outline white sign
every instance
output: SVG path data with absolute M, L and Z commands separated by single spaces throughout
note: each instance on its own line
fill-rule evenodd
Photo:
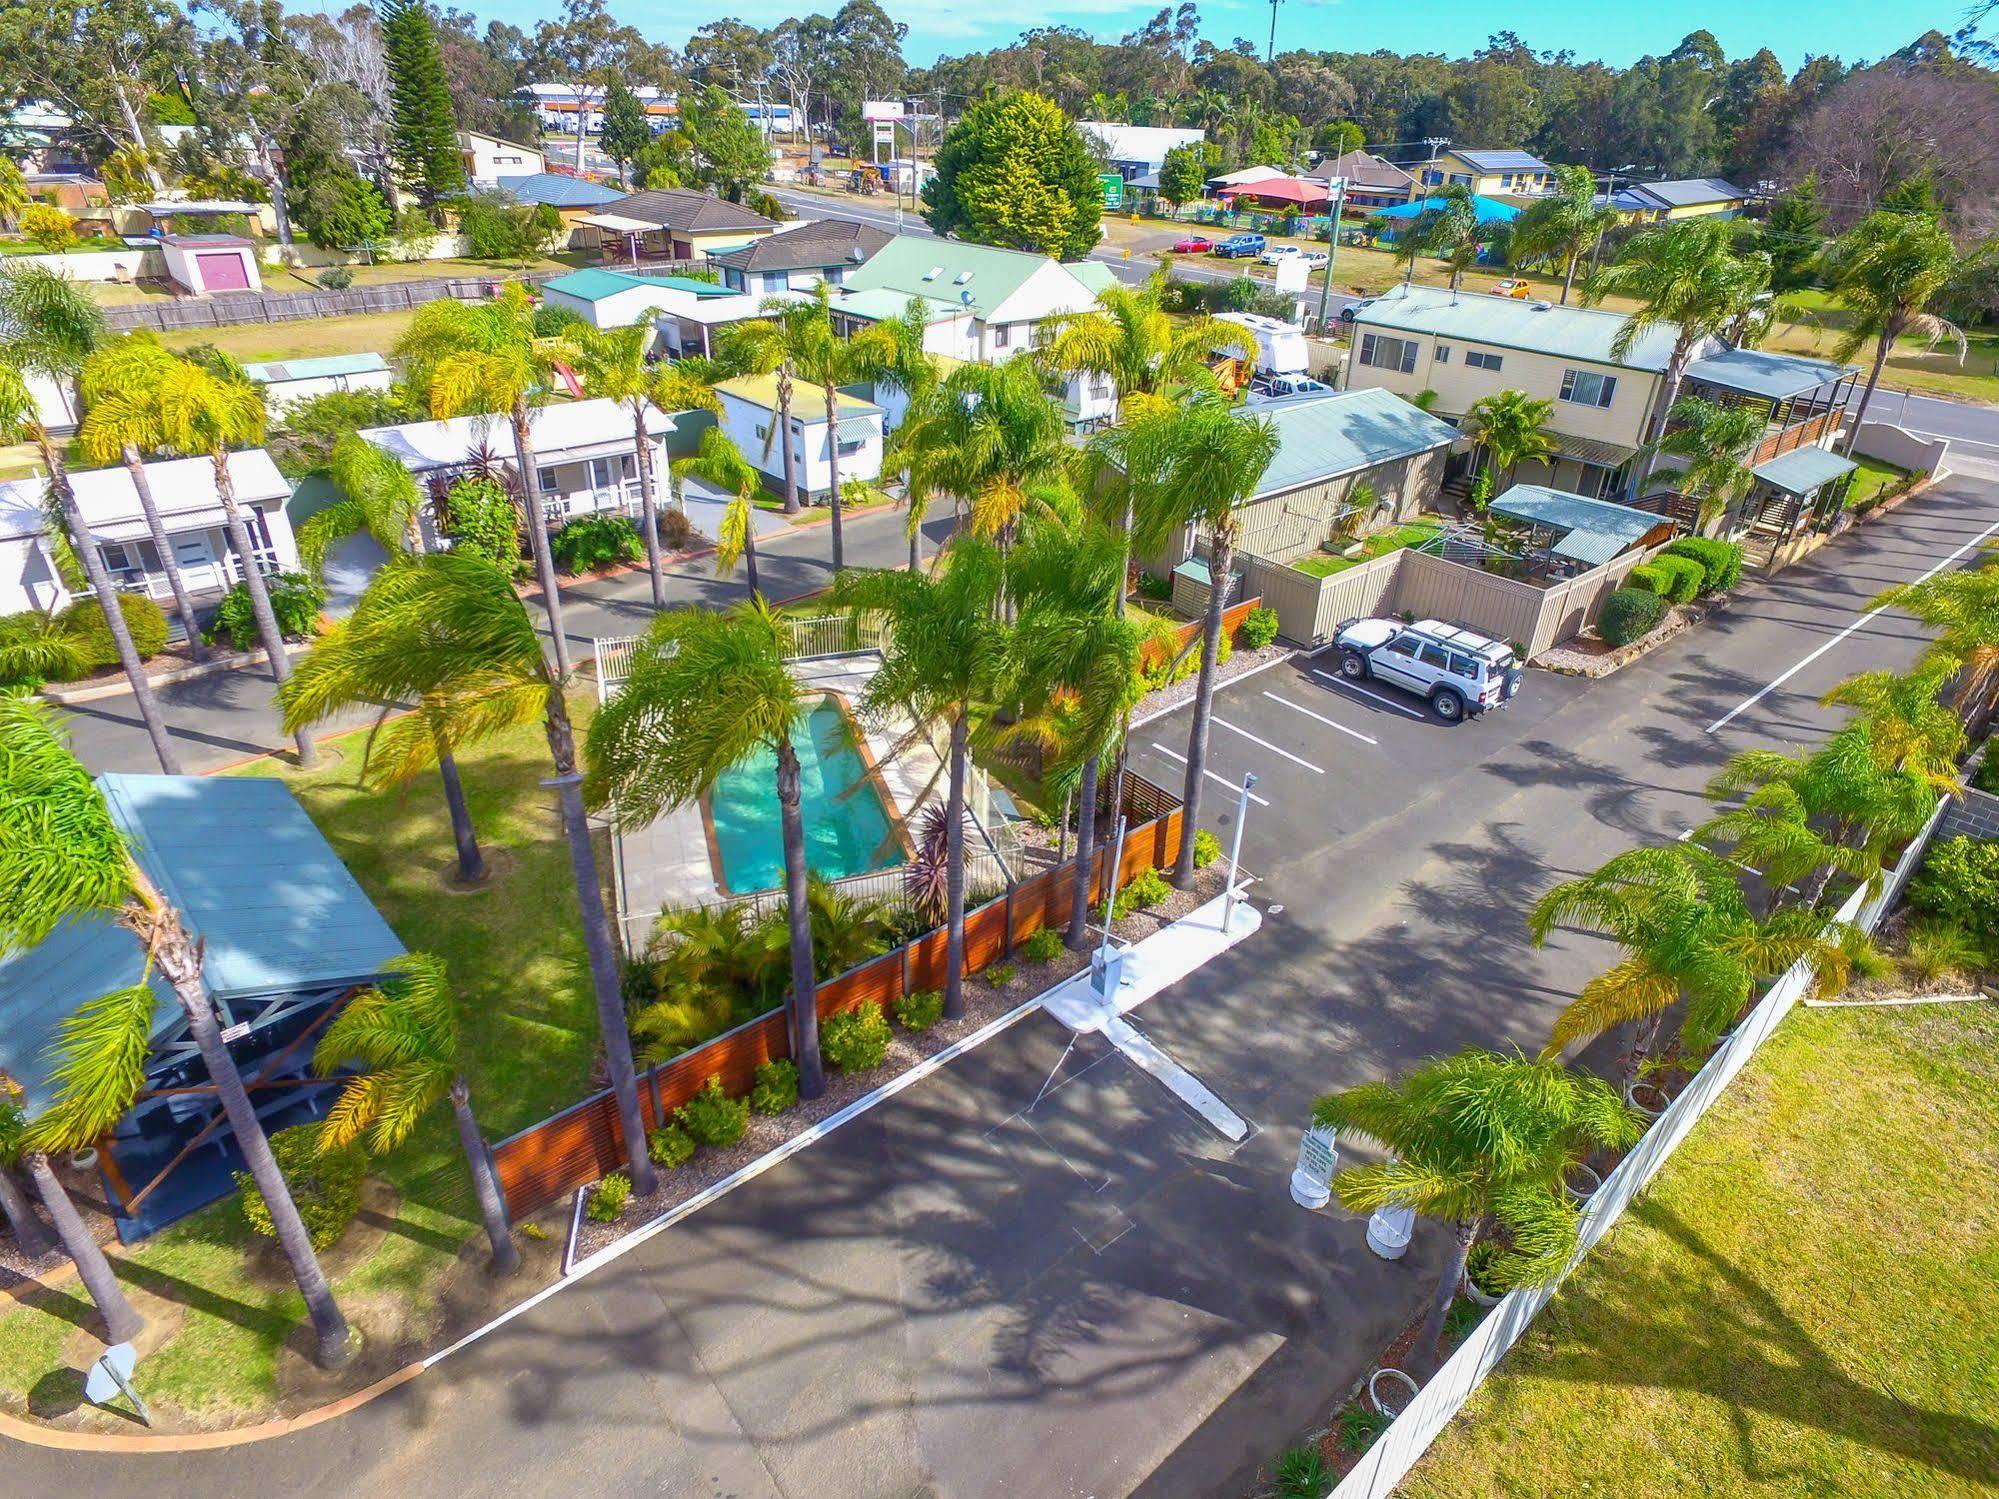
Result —
M 1291 1182 L 1291 1195 L 1300 1206 L 1315 1210 L 1326 1206 L 1331 1196 L 1330 1183 L 1338 1168 L 1336 1130 L 1324 1127 L 1307 1128 L 1301 1139 L 1296 1167 Z
M 862 112 L 864 121 L 899 121 L 905 118 L 906 106 L 900 101 L 867 100 L 863 104 Z
M 85 1397 L 93 1404 L 105 1406 L 122 1394 L 129 1400 L 135 1412 L 146 1425 L 151 1426 L 149 1411 L 131 1384 L 131 1377 L 136 1367 L 136 1351 L 132 1343 L 122 1343 L 107 1348 L 86 1374 Z
M 1302 255 L 1289 257 L 1279 261 L 1275 269 L 1275 287 L 1278 292 L 1302 292 L 1307 286 L 1309 269 Z

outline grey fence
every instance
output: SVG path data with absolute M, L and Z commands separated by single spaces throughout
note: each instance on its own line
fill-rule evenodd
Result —
M 291 293 L 263 292 L 108 306 L 104 310 L 107 325 L 115 330 L 187 331 L 248 324 L 308 321 L 334 317 L 408 310 L 445 298 L 469 301 L 489 300 L 496 285 L 513 280 L 537 285 L 565 271 L 496 272 L 490 277 L 438 277 L 329 290 Z

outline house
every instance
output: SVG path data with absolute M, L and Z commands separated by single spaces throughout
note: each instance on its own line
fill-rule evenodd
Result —
M 678 188 L 637 192 L 615 200 L 602 211 L 580 218 L 579 247 L 597 248 L 606 260 L 652 258 L 689 260 L 740 247 L 777 231 L 779 224 L 742 206 L 701 191 Z
M 186 587 L 197 597 L 217 598 L 242 579 L 241 565 L 229 543 L 210 458 L 157 459 L 144 465 L 149 487 Z M 70 471 L 71 482 L 83 519 L 116 586 L 164 600 L 172 596 L 163 566 L 154 547 L 129 472 L 122 467 Z M 54 548 L 46 529 L 43 507 L 45 481 L 38 477 L 0 483 L 0 616 L 31 608 L 47 611 L 64 607 L 72 597 L 53 568 Z M 228 473 L 263 572 L 296 571 L 301 563 L 286 507 L 293 489 L 264 449 L 259 448 L 233 451 L 228 459 Z
M 804 301 L 806 293 L 786 291 L 771 292 L 761 297 L 730 291 L 717 285 L 680 278 L 657 277 L 656 282 L 682 282 L 687 290 L 678 296 L 662 300 L 656 323 L 659 343 L 668 357 L 712 356 L 717 334 L 728 325 L 771 317 L 770 304 Z
M 1299 174 L 1304 179 L 1328 183 L 1338 179 L 1345 180 L 1343 206 L 1363 210 L 1390 207 L 1408 202 L 1415 190 L 1415 177 L 1409 171 L 1367 151 L 1355 150 L 1327 160 Z
M 677 276 L 648 276 L 596 267 L 589 267 L 554 278 L 543 285 L 542 292 L 546 304 L 575 312 L 596 329 L 630 326 L 645 320 L 656 312 L 679 312 L 704 299 L 728 298 L 734 294 L 718 283 Z
M 243 369 L 250 379 L 263 387 L 268 408 L 278 415 L 297 402 L 335 393 L 361 390 L 386 391 L 393 385 L 395 376 L 382 356 L 374 352 L 244 364 Z
M 719 270 L 724 287 L 759 297 L 783 290 L 807 290 L 823 281 L 836 287 L 894 237 L 889 231 L 856 221 L 832 218 L 803 222 L 734 250 L 711 254 L 710 261 Z
M 626 407 L 605 398 L 553 403 L 537 410 L 528 430 L 535 463 L 534 486 L 549 524 L 557 526 L 571 517 L 605 511 L 636 514 L 641 501 L 634 417 Z M 516 453 L 510 425 L 504 416 L 474 415 L 363 429 L 359 434 L 429 482 L 433 497 L 440 496 L 461 473 L 491 463 L 514 469 Z M 652 474 L 661 475 L 667 456 L 666 439 L 675 429 L 675 417 L 648 406 L 646 418 Z
M 1114 280 L 1108 266 L 1086 262 L 1066 265 L 1046 256 L 944 239 L 899 234 L 848 275 L 834 307 L 850 316 L 864 317 L 863 307 L 878 317 L 899 315 L 913 296 L 940 311 L 934 338 L 925 341 L 931 351 L 989 363 L 1047 341 L 1062 316 L 1090 310 L 1100 291 Z M 955 305 L 969 317 L 941 316 Z M 855 295 L 886 292 L 889 297 Z
M 580 112 L 584 115 L 584 135 L 589 136 L 601 135 L 605 92 L 601 89 L 580 90 L 571 83 L 530 83 L 518 92 L 527 96 L 535 109 L 542 129 L 547 132 L 574 136 Z M 634 86 L 631 91 L 643 108 L 650 127 L 655 134 L 674 126 L 678 112 L 674 95 L 652 86 Z
M 219 292 L 262 290 L 257 251 L 253 240 L 232 234 L 174 234 L 165 235 L 159 242 L 167 274 L 172 281 L 193 295 L 207 295 Z
M 478 131 L 460 130 L 455 135 L 463 161 L 467 179 L 478 184 L 492 183 L 503 177 L 521 177 L 546 172 L 546 156 L 538 147 L 524 145 Z
M 1426 191 L 1449 185 L 1466 186 L 1479 195 L 1536 196 L 1551 193 L 1556 183 L 1554 168 L 1525 150 L 1475 150 L 1444 148 L 1417 171 L 1417 185 Z
M 826 503 L 832 487 L 833 454 L 837 447 L 840 480 L 874 482 L 881 473 L 886 416 L 879 406 L 843 391 L 836 392 L 836 422 L 828 424 L 822 390 L 807 384 L 795 384 L 791 404 L 791 438 L 794 485 L 807 503 Z M 722 405 L 720 427 L 763 474 L 770 489 L 781 493 L 784 479 L 784 455 L 771 436 L 778 422 L 777 380 L 775 374 L 727 379 L 713 387 Z
M 1631 551 L 1640 550 L 1671 540 L 1676 528 L 1671 518 L 1618 503 L 1533 484 L 1515 484 L 1489 502 L 1489 512 L 1522 527 L 1529 548 L 1545 552 L 1556 569 L 1574 573 L 1602 566 Z
M 106 774 L 97 779 L 110 813 L 147 876 L 180 913 L 203 954 L 202 979 L 223 1027 L 222 1035 L 269 1132 L 323 1117 L 341 1082 L 316 1080 L 311 1069 L 313 1039 L 352 994 L 381 982 L 405 950 L 287 786 L 272 778 Z M 49 1049 L 62 1023 L 88 998 L 145 983 L 154 993 L 151 1041 L 137 1102 L 99 1143 L 96 1156 L 121 1240 L 134 1242 L 232 1193 L 243 1156 L 175 998 L 135 935 L 103 913 L 69 918 L 38 945 L 0 961 L 0 1069 L 22 1089 L 30 1117 L 51 1103 L 56 1087 Z
M 1629 222 L 1656 222 L 1706 216 L 1736 217 L 1747 209 L 1752 194 L 1720 178 L 1699 178 L 1630 184 L 1609 195 L 1608 202 Z
M 1282 175 L 1278 175 L 1244 183 L 1234 183 L 1215 189 L 1214 196 L 1238 209 L 1246 205 L 1275 212 L 1322 212 L 1328 209 L 1334 192 L 1326 181 Z
M 1206 138 L 1201 129 L 1157 127 L 1088 120 L 1078 122 L 1078 128 L 1108 167 L 1129 183 L 1159 170 L 1170 151 L 1186 145 L 1201 146 Z
M 210 232 L 228 233 L 241 224 L 264 236 L 275 233 L 275 212 L 270 204 L 246 200 L 162 198 L 136 204 L 117 206 L 113 212 L 121 235 L 144 235 L 159 239 Z

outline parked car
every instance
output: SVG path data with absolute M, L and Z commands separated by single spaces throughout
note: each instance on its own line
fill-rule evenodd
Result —
M 1332 387 L 1307 375 L 1293 374 L 1259 376 L 1251 381 L 1252 394 L 1271 398 L 1328 393 L 1332 392 Z
M 1515 278 L 1507 278 L 1496 283 L 1493 289 L 1493 294 L 1504 297 L 1519 299 L 1525 299 L 1533 295 L 1533 288 L 1529 282 Z
M 1265 237 L 1261 234 L 1239 233 L 1230 236 L 1213 247 L 1212 253 L 1217 257 L 1226 258 L 1251 257 L 1261 255 L 1266 245 Z
M 1504 706 L 1518 693 L 1523 671 L 1510 644 L 1461 626 L 1431 619 L 1409 624 L 1389 618 L 1350 619 L 1337 629 L 1333 638 L 1341 653 L 1340 674 L 1355 684 L 1375 678 L 1427 699 L 1439 719 L 1451 723 Z
M 1280 244 L 1266 248 L 1257 256 L 1262 264 L 1274 266 L 1292 260 L 1298 260 L 1310 267 L 1323 266 L 1329 259 L 1325 253 L 1293 245 Z
M 1195 253 L 1206 253 L 1214 248 L 1214 243 L 1210 238 L 1200 235 L 1188 235 L 1176 241 L 1171 247 L 1174 253 L 1190 254 Z
M 1338 312 L 1338 321 L 1344 324 L 1352 324 L 1360 311 L 1370 305 L 1374 299 L 1368 298 L 1350 302 L 1341 306 Z

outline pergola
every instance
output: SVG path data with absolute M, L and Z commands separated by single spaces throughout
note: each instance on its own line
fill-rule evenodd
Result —
M 1279 210 L 1290 209 L 1324 208 L 1330 205 L 1332 193 L 1329 184 L 1295 177 L 1280 176 L 1248 183 L 1232 185 L 1218 189 L 1215 196 L 1230 202 L 1233 207 L 1241 207 L 1244 199 L 1253 200 L 1255 206 Z

